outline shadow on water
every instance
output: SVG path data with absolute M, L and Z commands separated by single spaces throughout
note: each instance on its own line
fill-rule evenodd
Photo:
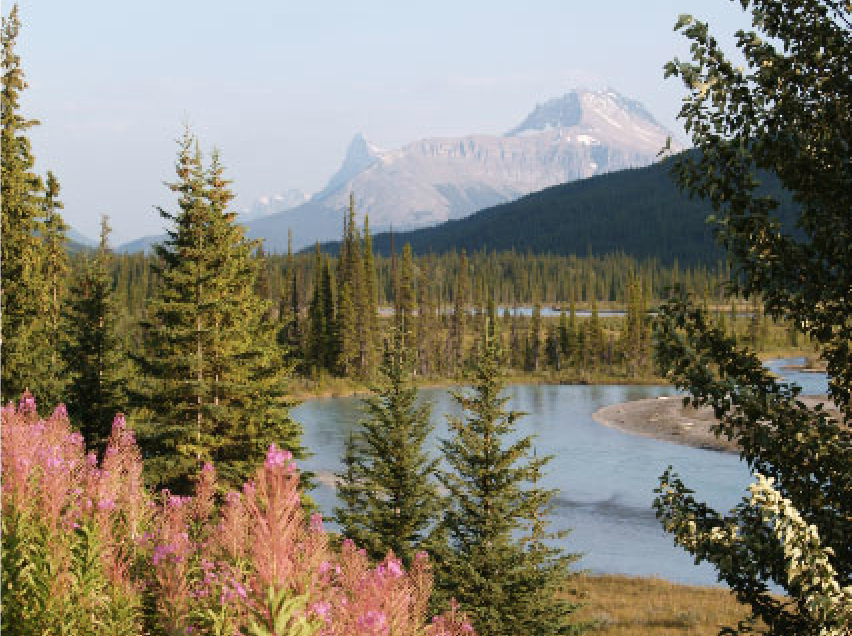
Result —
M 553 500 L 554 509 L 558 514 L 563 513 L 570 518 L 573 514 L 580 513 L 593 514 L 603 517 L 607 517 L 621 522 L 626 521 L 658 524 L 654 510 L 647 506 L 641 506 L 630 504 L 617 494 L 614 494 L 608 498 L 596 501 L 588 501 L 571 499 L 560 495 L 555 496 Z

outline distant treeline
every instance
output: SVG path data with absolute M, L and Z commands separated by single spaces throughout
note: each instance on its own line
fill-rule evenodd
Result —
M 515 252 L 478 251 L 466 254 L 466 266 L 470 280 L 471 306 L 483 305 L 490 297 L 499 305 L 531 305 L 536 302 L 548 305 L 567 305 L 573 297 L 578 306 L 589 308 L 593 299 L 602 304 L 626 305 L 629 284 L 632 277 L 641 278 L 652 304 L 664 297 L 667 290 L 677 283 L 700 297 L 724 298 L 719 284 L 729 276 L 723 260 L 712 266 L 699 265 L 681 267 L 678 262 L 667 266 L 656 258 L 639 259 L 623 254 L 584 257 L 544 255 Z M 290 302 L 290 281 L 295 274 L 299 306 L 305 309 L 314 293 L 316 274 L 315 254 L 301 253 L 288 256 L 260 254 L 266 266 L 258 290 L 268 300 Z M 143 315 L 146 299 L 152 295 L 158 284 L 154 266 L 158 257 L 139 253 L 128 255 L 115 254 L 112 260 L 111 271 L 119 303 L 132 318 Z M 449 306 L 456 300 L 454 285 L 462 258 L 461 252 L 452 251 L 442 254 L 413 255 L 418 289 L 429 293 L 438 304 Z M 374 259 L 379 305 L 387 307 L 394 303 L 393 277 L 394 261 L 398 267 L 402 257 L 401 252 L 395 257 L 377 255 Z M 82 266 L 85 256 L 71 258 L 76 267 Z M 330 255 L 332 270 L 337 267 L 338 259 Z

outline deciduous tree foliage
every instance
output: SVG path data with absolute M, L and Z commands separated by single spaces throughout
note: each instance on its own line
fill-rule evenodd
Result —
M 850 429 L 852 378 L 852 189 L 852 5 L 845 1 L 742 1 L 752 15 L 754 30 L 738 32 L 737 40 L 748 67 L 738 69 L 720 49 L 707 24 L 683 15 L 677 25 L 692 42 L 693 61 L 667 64 L 667 75 L 681 76 L 690 92 L 680 113 L 701 154 L 677 165 L 677 179 L 691 194 L 708 198 L 718 212 L 718 236 L 734 261 L 733 289 L 746 295 L 762 297 L 768 315 L 792 321 L 817 344 L 828 364 L 830 397 L 838 413 L 830 415 L 825 408 L 808 409 L 798 398 L 801 389 L 778 382 L 763 369 L 759 360 L 719 330 L 705 314 L 680 297 L 668 303 L 657 326 L 657 351 L 662 365 L 680 387 L 690 390 L 693 405 L 711 405 L 720 421 L 716 432 L 738 441 L 742 457 L 759 476 L 751 496 L 729 514 L 720 514 L 697 500 L 671 470 L 664 475 L 655 506 L 667 529 L 699 560 L 711 562 L 724 580 L 767 626 L 770 634 L 847 634 L 852 620 L 852 435 Z M 758 171 L 775 174 L 800 207 L 799 236 L 782 232 L 773 216 L 778 200 L 758 193 Z M 772 583 L 786 590 L 785 598 L 769 593 Z M 748 633 L 755 628 L 748 622 L 729 633 Z

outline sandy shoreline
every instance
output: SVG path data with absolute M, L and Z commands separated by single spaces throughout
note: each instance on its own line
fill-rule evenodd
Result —
M 593 413 L 593 419 L 599 423 L 634 434 L 708 450 L 735 453 L 739 452 L 737 445 L 723 437 L 718 439 L 710 428 L 716 421 L 712 409 L 707 407 L 696 409 L 690 406 L 684 407 L 681 396 L 642 399 L 603 407 Z M 800 396 L 801 401 L 811 407 L 820 402 L 827 402 L 826 396 Z

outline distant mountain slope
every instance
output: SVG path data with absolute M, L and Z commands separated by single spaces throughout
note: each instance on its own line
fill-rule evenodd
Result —
M 479 210 L 550 186 L 624 168 L 650 165 L 670 134 L 640 104 L 613 91 L 575 91 L 537 106 L 523 122 L 504 135 L 469 135 L 464 137 L 423 139 L 394 150 L 382 150 L 357 134 L 351 143 L 341 167 L 324 188 L 303 205 L 247 223 L 249 236 L 264 239 L 268 251 L 285 251 L 290 228 L 297 249 L 319 240 L 335 239 L 339 234 L 350 191 L 355 193 L 360 223 L 368 213 L 372 229 L 413 229 L 464 217 Z
M 452 250 L 510 250 L 567 255 L 602 254 L 620 252 L 641 258 L 656 257 L 669 265 L 676 259 L 682 264 L 715 263 L 722 253 L 713 238 L 712 229 L 705 221 L 712 211 L 708 203 L 688 197 L 680 192 L 669 174 L 670 162 L 666 161 L 642 168 L 624 170 L 557 186 L 476 213 L 464 219 L 450 221 L 431 228 L 395 233 L 394 240 L 397 252 L 408 242 L 416 253 L 440 253 Z M 794 227 L 794 207 L 789 197 L 784 197 L 779 215 L 785 227 Z M 374 237 L 374 250 L 383 254 L 390 253 L 390 234 L 382 233 Z M 768 186 L 769 190 L 778 195 L 778 186 Z M 330 244 L 325 247 L 334 253 L 337 244 Z

